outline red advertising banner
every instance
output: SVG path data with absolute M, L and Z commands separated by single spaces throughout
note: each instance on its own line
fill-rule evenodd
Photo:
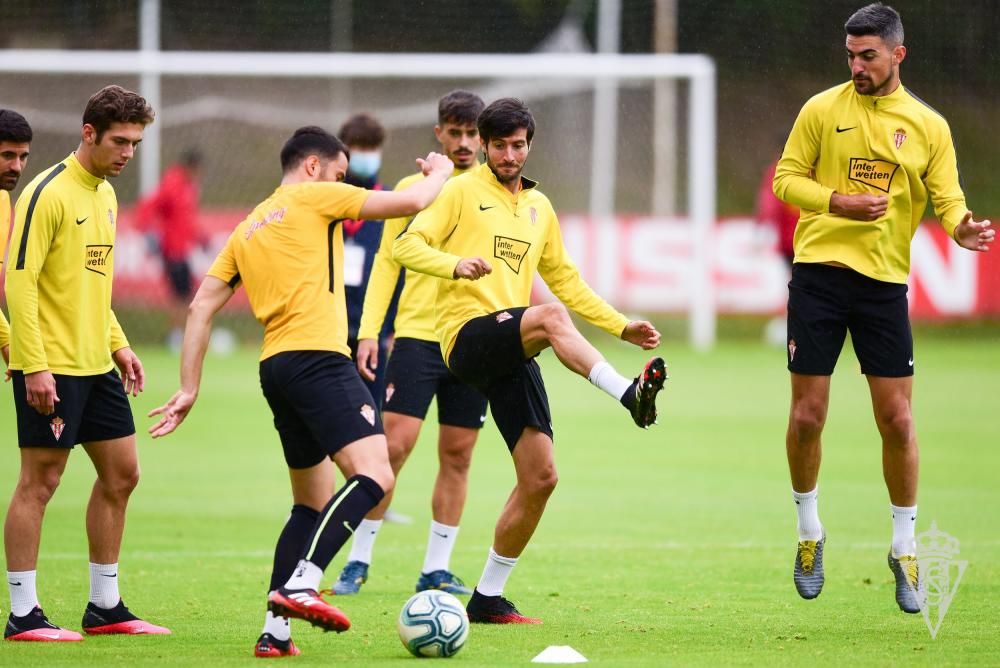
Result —
M 584 276 L 597 292 L 622 311 L 641 313 L 684 312 L 699 294 L 699 286 L 692 281 L 694 252 L 690 224 L 684 219 L 618 216 L 611 225 L 601 225 L 588 216 L 566 215 L 561 220 L 565 244 Z M 1000 317 L 1000 249 L 985 253 L 969 252 L 957 246 L 935 221 L 920 226 L 911 246 L 910 307 L 915 319 Z M 782 312 L 787 298 L 788 269 L 776 251 L 773 231 L 748 218 L 725 218 L 714 227 L 710 247 L 714 268 L 714 292 L 720 314 L 765 314 Z M 115 256 L 115 301 L 153 304 L 167 300 L 161 264 L 153 248 L 135 228 L 130 210 L 121 210 Z M 192 256 L 192 267 L 196 277 L 204 274 L 229 234 L 247 213 L 242 210 L 204 210 L 198 223 L 209 242 Z M 235 307 L 246 308 L 241 291 Z M 545 297 L 544 285 L 539 285 L 539 296 Z

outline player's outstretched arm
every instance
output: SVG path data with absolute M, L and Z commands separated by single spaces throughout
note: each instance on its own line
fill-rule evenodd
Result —
M 209 275 L 205 277 L 190 306 L 186 323 L 181 355 L 181 387 L 167 403 L 150 411 L 147 417 L 162 416 L 158 422 L 149 428 L 148 432 L 155 438 L 166 436 L 177 428 L 193 407 L 199 391 L 204 359 L 210 338 L 213 317 L 228 301 L 235 292 L 229 284 L 214 276 Z
M 426 177 L 399 191 L 371 191 L 360 210 L 359 218 L 368 220 L 394 218 L 412 216 L 427 207 L 436 198 L 444 184 L 452 174 L 455 165 L 447 156 L 432 152 L 424 159 L 418 159 L 417 162 Z
M 961 222 L 954 231 L 954 238 L 959 245 L 970 250 L 983 252 L 988 251 L 995 239 L 995 231 L 991 226 L 991 221 L 987 220 L 981 221 L 974 221 L 972 211 L 966 213 Z
M 655 348 L 660 344 L 661 335 L 651 323 L 647 321 L 630 321 L 622 332 L 621 338 L 626 341 L 640 347 L 645 350 L 650 350 Z

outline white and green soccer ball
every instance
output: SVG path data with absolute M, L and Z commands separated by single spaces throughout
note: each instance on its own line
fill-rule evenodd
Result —
M 398 619 L 398 632 L 403 645 L 416 657 L 449 657 L 457 653 L 466 642 L 469 631 L 469 621 L 464 605 L 454 595 L 438 590 L 429 590 L 416 593 L 404 604 Z

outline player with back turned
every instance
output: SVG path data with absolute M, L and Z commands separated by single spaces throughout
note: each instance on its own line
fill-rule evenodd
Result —
M 291 656 L 300 653 L 292 641 L 288 617 L 302 618 L 326 630 L 344 631 L 351 625 L 344 613 L 323 601 L 318 591 L 325 568 L 368 513 L 394 485 L 379 412 L 350 357 L 344 287 L 342 220 L 409 216 L 431 203 L 454 167 L 449 159 L 433 152 L 419 163 L 427 178 L 399 192 L 371 191 L 344 183 L 350 154 L 341 141 L 317 126 L 297 129 L 281 150 L 282 184 L 235 229 L 200 286 L 189 309 L 181 355 L 181 389 L 164 405 L 149 413 L 163 417 L 148 430 L 155 438 L 169 434 L 184 420 L 197 399 L 213 317 L 243 285 L 255 316 L 266 328 L 259 366 L 260 385 L 271 409 L 288 466 L 293 506 L 275 547 L 264 628 L 253 650 L 257 657 Z M 334 495 L 334 467 L 347 479 Z
M 857 10 L 845 23 L 847 60 L 852 80 L 819 93 L 805 103 L 796 120 L 775 173 L 774 192 L 779 198 L 802 209 L 794 237 L 795 261 L 789 286 L 787 356 L 792 398 L 786 448 L 798 518 L 799 539 L 792 576 L 799 594 L 808 600 L 819 596 L 824 583 L 823 556 L 826 534 L 817 510 L 817 486 L 821 455 L 821 437 L 829 405 L 830 379 L 848 332 L 870 390 L 875 421 L 881 437 L 883 473 L 889 496 L 893 530 L 887 562 L 896 579 L 895 600 L 903 612 L 918 613 L 919 576 L 914 541 L 917 508 L 918 448 L 912 410 L 912 393 L 915 358 L 908 313 L 907 290 L 911 242 L 930 198 L 942 226 L 961 248 L 985 252 L 995 239 L 989 221 L 974 221 L 960 186 L 956 155 L 947 121 L 900 83 L 900 65 L 907 54 L 900 15 L 892 8 L 876 2 Z
M 667 377 L 663 359 L 654 356 L 633 382 L 621 376 L 576 329 L 567 310 L 568 306 L 598 328 L 644 349 L 656 348 L 661 334 L 647 321 L 628 321 L 588 287 L 564 247 L 559 224 L 550 201 L 537 188 L 537 183 L 521 175 L 535 130 L 534 117 L 520 100 L 502 97 L 485 108 L 476 122 L 487 163 L 449 181 L 436 202 L 416 218 L 394 244 L 394 258 L 408 269 L 439 277 L 435 327 L 448 368 L 460 379 L 480 389 L 488 398 L 493 416 L 510 451 L 517 481 L 496 525 L 494 540 L 482 575 L 467 606 L 470 621 L 480 623 L 540 623 L 522 614 L 502 595 L 508 577 L 535 530 L 556 482 L 551 415 L 540 369 L 534 357 L 551 346 L 560 362 L 621 402 L 641 429 L 650 426 L 656 419 L 655 397 Z M 537 271 L 560 302 L 530 307 L 531 286 Z

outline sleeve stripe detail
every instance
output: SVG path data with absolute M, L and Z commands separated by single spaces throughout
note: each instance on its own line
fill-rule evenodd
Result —
M 26 215 L 19 247 L 17 262 L 15 266 L 15 270 L 23 270 L 25 266 L 28 236 L 34 210 L 38 199 L 45 186 L 66 169 L 66 165 L 61 163 L 51 170 L 49 174 L 44 178 L 35 190 L 30 200 Z
M 238 272 L 228 281 L 228 285 L 235 290 L 241 280 L 241 276 Z

